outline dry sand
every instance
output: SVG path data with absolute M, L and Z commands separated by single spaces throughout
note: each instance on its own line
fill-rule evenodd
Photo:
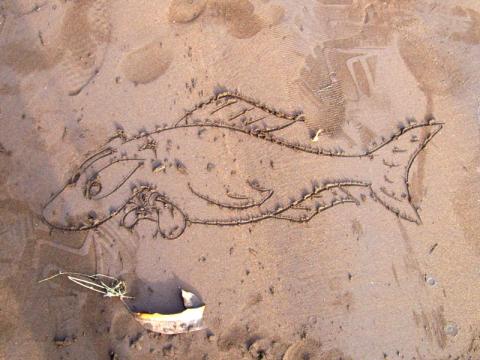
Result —
M 480 3 L 476 0 L 320 0 L 316 1 L 208 0 L 131 1 L 121 0 L 5 0 L 0 3 L 0 357 L 6 359 L 417 359 L 480 359 L 480 221 L 479 123 L 480 119 Z M 206 305 L 207 330 L 178 336 L 158 336 L 141 328 L 117 299 L 107 299 L 60 279 L 38 285 L 39 280 L 59 270 L 115 275 L 127 280 L 135 310 L 173 312 L 182 309 L 178 287 L 197 293 Z M 105 153 L 80 167 L 85 158 L 104 148 Z M 68 227 L 68 232 L 49 227 L 45 220 L 58 227 Z M 49 198 L 70 182 L 49 204 Z M 154 221 L 141 220 L 142 211 Z

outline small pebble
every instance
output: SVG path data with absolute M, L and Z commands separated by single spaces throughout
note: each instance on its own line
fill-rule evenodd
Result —
M 456 336 L 458 333 L 458 328 L 456 324 L 454 323 L 448 323 L 445 327 L 445 333 L 450 336 Z
M 436 281 L 435 278 L 434 278 L 430 276 L 426 277 L 426 283 L 431 286 L 435 286 L 436 285 Z

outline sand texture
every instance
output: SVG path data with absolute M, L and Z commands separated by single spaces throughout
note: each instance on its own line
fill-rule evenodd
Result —
M 480 2 L 476 0 L 169 0 L 161 1 L 107 0 L 3 0 L 0 9 L 0 359 L 152 359 L 207 360 L 254 359 L 285 360 L 480 359 L 480 39 Z M 61 278 L 38 284 L 40 280 L 60 270 L 115 276 L 127 281 L 132 311 L 171 313 L 183 310 L 179 288 L 195 293 L 206 306 L 204 323 L 209 329 L 180 335 L 159 336 L 141 327 L 118 299 L 108 299 Z

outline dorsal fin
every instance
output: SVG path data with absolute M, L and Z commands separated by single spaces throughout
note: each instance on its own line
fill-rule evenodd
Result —
M 256 101 L 231 92 L 223 92 L 198 105 L 193 109 L 187 112 L 176 125 L 177 126 L 196 124 L 220 124 L 242 129 L 248 132 L 259 132 L 272 133 L 286 128 L 296 123 L 304 123 L 303 116 L 299 113 L 286 113 L 269 107 Z

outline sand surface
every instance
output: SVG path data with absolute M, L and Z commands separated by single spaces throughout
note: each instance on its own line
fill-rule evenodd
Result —
M 480 3 L 476 0 L 319 0 L 315 1 L 223 0 L 2 0 L 0 8 L 0 357 L 6 359 L 367 359 L 480 359 L 480 161 Z M 105 299 L 62 278 L 39 284 L 40 280 L 60 270 L 106 274 L 127 280 L 133 310 L 172 313 L 182 309 L 179 287 L 195 293 L 206 303 L 205 323 L 209 329 L 184 335 L 159 336 L 139 326 L 118 299 Z

